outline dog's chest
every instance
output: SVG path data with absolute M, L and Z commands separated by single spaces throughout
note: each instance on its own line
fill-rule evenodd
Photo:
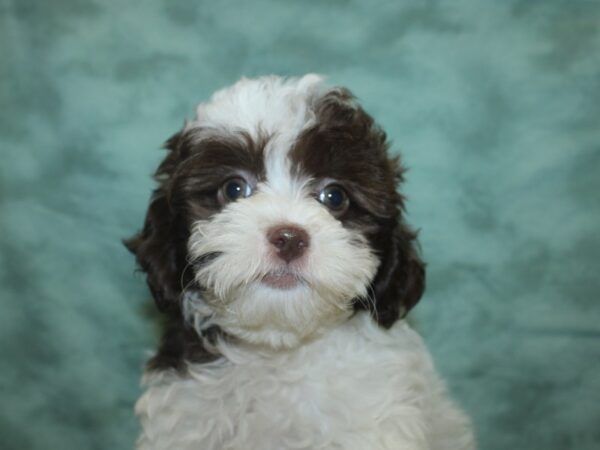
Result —
M 335 330 L 325 337 L 296 351 L 271 355 L 261 355 L 235 348 L 226 350 L 226 359 L 217 364 L 193 366 L 189 376 L 152 385 L 138 402 L 137 411 L 144 427 L 138 446 L 143 449 L 201 449 L 205 450 L 246 449 L 349 449 L 388 448 L 384 441 L 393 439 L 394 447 L 405 438 L 415 440 L 427 410 L 426 390 L 433 388 L 429 381 L 431 369 L 428 355 L 423 351 L 420 339 L 404 324 L 398 324 L 392 332 L 381 332 L 360 317 Z

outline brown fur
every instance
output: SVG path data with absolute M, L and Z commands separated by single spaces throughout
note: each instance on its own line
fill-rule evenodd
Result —
M 404 316 L 420 299 L 425 285 L 425 270 L 415 245 L 415 233 L 403 222 L 402 214 L 404 207 L 403 197 L 396 190 L 403 178 L 399 158 L 389 158 L 386 135 L 363 109 L 355 105 L 352 95 L 348 90 L 341 89 L 332 92 L 321 99 L 316 108 L 317 124 L 304 132 L 299 138 L 291 156 L 295 169 L 315 178 L 333 178 L 345 188 L 351 199 L 351 207 L 340 219 L 345 226 L 360 229 L 369 240 L 372 247 L 380 257 L 382 263 L 371 285 L 374 298 L 374 308 L 369 305 L 375 319 L 383 326 L 389 327 L 399 318 Z M 368 307 L 365 303 L 356 301 L 357 309 Z
M 369 308 L 380 325 L 388 327 L 410 310 L 420 300 L 425 284 L 425 270 L 415 245 L 415 234 L 403 221 L 403 199 L 396 189 L 402 178 L 402 170 L 398 158 L 389 158 L 386 136 L 369 115 L 356 105 L 350 91 L 339 89 L 324 96 L 316 105 L 317 124 L 301 134 L 290 154 L 294 170 L 318 180 L 332 178 L 345 189 L 351 200 L 350 208 L 339 218 L 344 226 L 361 230 L 381 260 L 379 269 L 371 284 L 374 306 L 355 301 L 356 309 Z M 153 195 L 142 231 L 126 242 L 127 248 L 134 254 L 140 267 L 147 275 L 147 282 L 158 307 L 168 318 L 159 352 L 150 363 L 150 369 L 172 368 L 183 369 L 186 361 L 207 361 L 214 356 L 207 352 L 197 334 L 183 322 L 180 302 L 183 289 L 197 290 L 187 256 L 187 243 L 192 223 L 199 219 L 207 219 L 220 210 L 217 194 L 219 187 L 234 171 L 243 171 L 257 182 L 265 179 L 265 171 L 262 156 L 267 137 L 254 143 L 247 133 L 199 140 L 200 128 L 173 135 L 167 142 L 168 153 L 155 174 L 158 186 Z

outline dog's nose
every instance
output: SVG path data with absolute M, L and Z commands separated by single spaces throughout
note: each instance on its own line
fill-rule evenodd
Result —
M 287 225 L 285 226 L 277 226 L 270 229 L 267 233 L 267 237 L 269 241 L 277 250 L 277 255 L 287 263 L 302 256 L 305 250 L 309 245 L 309 237 L 306 231 L 301 228 L 296 226 Z

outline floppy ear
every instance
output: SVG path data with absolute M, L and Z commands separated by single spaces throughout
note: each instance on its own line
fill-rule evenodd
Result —
M 155 190 L 147 212 L 143 228 L 139 233 L 123 243 L 136 256 L 136 260 L 141 268 L 147 275 L 147 283 L 159 309 L 164 312 L 179 311 L 179 302 L 182 289 L 182 284 L 186 282 L 183 277 L 186 261 L 187 230 L 182 224 L 180 214 L 171 205 L 168 198 L 171 179 L 179 159 L 178 143 L 180 134 L 177 134 L 168 140 L 165 146 L 169 153 L 156 172 L 155 177 L 160 183 L 160 187 Z
M 416 247 L 416 234 L 400 221 L 391 231 L 391 237 L 382 255 L 380 268 L 372 284 L 374 295 L 374 317 L 381 326 L 389 327 L 400 318 L 405 316 L 412 307 L 416 305 L 423 293 L 425 286 L 425 265 L 421 260 Z

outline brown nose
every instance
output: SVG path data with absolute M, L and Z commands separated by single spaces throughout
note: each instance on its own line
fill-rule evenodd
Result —
M 270 229 L 267 233 L 267 237 L 269 241 L 277 250 L 277 255 L 287 263 L 302 256 L 305 250 L 309 245 L 309 237 L 306 231 L 299 227 L 286 225 L 288 226 L 277 226 Z

